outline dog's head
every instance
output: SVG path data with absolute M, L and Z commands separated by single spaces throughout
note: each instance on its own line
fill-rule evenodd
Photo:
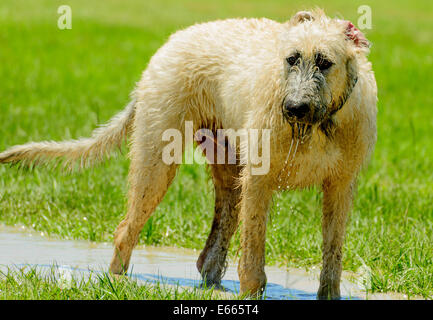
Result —
M 298 123 L 310 125 L 326 123 L 337 112 L 343 107 L 357 83 L 358 75 L 356 56 L 359 52 L 366 54 L 370 45 L 364 36 L 351 22 L 342 20 L 327 18 L 320 10 L 313 13 L 303 11 L 296 14 L 288 23 L 289 28 L 282 41 L 282 56 L 285 71 L 284 75 L 285 81 L 284 98 L 282 102 L 282 111 L 285 118 L 290 123 Z

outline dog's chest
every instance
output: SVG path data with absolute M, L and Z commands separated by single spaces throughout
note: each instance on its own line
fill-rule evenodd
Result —
M 279 176 L 279 189 L 291 189 L 304 188 L 321 184 L 325 178 L 335 174 L 338 170 L 341 159 L 341 152 L 334 144 L 329 144 L 325 146 L 310 144 L 299 146 L 295 155 L 289 157 Z

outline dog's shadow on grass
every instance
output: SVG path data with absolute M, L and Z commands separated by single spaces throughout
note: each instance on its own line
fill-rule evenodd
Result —
M 267 283 L 263 298 L 266 300 L 316 300 L 316 293 L 296 289 L 288 288 L 278 284 L 272 283 Z M 152 274 L 131 273 L 127 275 L 132 279 L 136 279 L 140 281 L 146 282 L 163 284 L 204 289 L 209 287 L 205 285 L 203 281 L 185 278 L 169 277 Z M 240 285 L 239 281 L 231 280 L 222 280 L 221 285 L 215 288 L 215 289 L 236 295 L 238 295 L 240 291 Z M 360 300 L 356 297 L 342 297 L 342 300 Z

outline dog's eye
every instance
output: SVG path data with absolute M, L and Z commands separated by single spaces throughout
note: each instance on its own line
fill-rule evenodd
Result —
M 325 58 L 321 55 L 320 54 L 316 56 L 315 63 L 318 68 L 322 71 L 329 69 L 334 63 L 329 60 Z
M 295 54 L 286 58 L 286 60 L 290 66 L 292 66 L 296 64 L 299 58 L 300 57 L 298 53 Z

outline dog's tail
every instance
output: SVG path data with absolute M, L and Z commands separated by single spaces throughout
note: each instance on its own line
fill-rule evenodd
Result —
M 41 142 L 33 142 L 22 145 L 13 146 L 0 154 L 0 163 L 9 163 L 27 167 L 32 167 L 38 165 L 57 164 L 62 163 L 66 169 L 73 169 L 74 167 L 85 168 L 103 160 L 105 156 L 108 156 L 115 147 L 120 148 L 122 143 L 126 138 L 132 126 L 135 113 L 135 107 L 136 101 L 134 98 L 124 110 L 116 115 L 106 124 L 94 130 L 90 138 L 84 138 L 60 142 L 49 141 Z

